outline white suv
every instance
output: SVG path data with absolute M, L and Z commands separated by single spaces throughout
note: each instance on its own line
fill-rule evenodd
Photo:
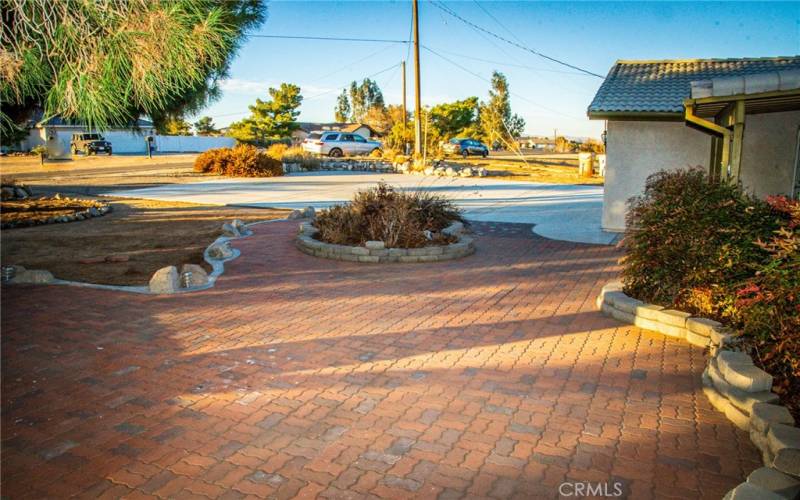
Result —
M 352 133 L 346 133 L 331 131 L 325 131 L 321 132 L 311 132 L 302 144 L 303 150 L 314 154 L 336 157 L 360 155 L 367 155 L 376 151 L 381 151 L 382 142 L 376 141 L 370 141 L 358 134 Z

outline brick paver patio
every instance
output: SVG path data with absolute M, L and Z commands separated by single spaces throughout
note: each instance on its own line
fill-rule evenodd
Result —
M 4 498 L 143 497 L 437 497 L 553 498 L 564 481 L 619 482 L 629 497 L 718 498 L 760 464 L 747 436 L 710 407 L 701 390 L 702 350 L 607 318 L 596 312 L 593 303 L 601 285 L 616 274 L 614 248 L 549 241 L 533 236 L 526 225 L 478 224 L 478 253 L 461 261 L 426 265 L 361 265 L 317 259 L 301 254 L 291 244 L 296 223 L 257 225 L 254 236 L 235 242 L 244 254 L 228 267 L 215 289 L 184 296 L 153 297 L 70 287 L 4 286 L 2 293 L 2 486 Z

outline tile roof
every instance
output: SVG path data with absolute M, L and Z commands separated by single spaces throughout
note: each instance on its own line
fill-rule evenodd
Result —
M 738 76 L 768 72 L 800 69 L 800 56 L 789 56 L 769 58 L 667 60 L 644 61 L 628 60 L 616 61 L 594 98 L 588 109 L 589 118 L 606 113 L 661 113 L 670 114 L 683 112 L 683 100 L 691 96 L 691 82 L 721 77 Z

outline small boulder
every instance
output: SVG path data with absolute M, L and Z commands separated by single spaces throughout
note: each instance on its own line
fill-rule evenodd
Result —
M 88 212 L 89 212 L 89 215 L 93 217 L 97 217 L 101 215 L 100 211 L 95 207 L 91 207 Z
M 233 237 L 237 238 L 241 236 L 239 230 L 230 223 L 224 223 L 222 226 L 222 231 L 224 236 L 229 237 Z
M 238 219 L 234 219 L 231 223 L 233 227 L 235 227 L 242 235 L 246 230 L 246 225 L 242 220 Z
M 460 176 L 463 177 L 470 177 L 474 174 L 472 174 L 472 169 L 470 168 L 465 168 L 460 171 Z
M 29 198 L 29 195 L 26 190 L 20 187 L 15 187 L 14 189 L 15 197 L 18 199 L 25 199 Z
M 149 284 L 149 289 L 152 293 L 163 294 L 167 294 L 174 293 L 179 290 L 180 286 L 179 277 L 177 269 L 175 266 L 167 266 L 156 271 L 151 278 Z
M 309 206 L 304 209 L 303 209 L 302 213 L 304 218 L 311 218 L 311 219 L 315 218 L 315 214 L 316 216 L 315 210 L 313 206 Z
M 303 218 L 303 212 L 300 210 L 293 210 L 288 217 L 289 220 L 295 220 Z
M 184 264 L 181 269 L 182 284 L 187 285 L 187 287 L 194 287 L 206 285 L 209 280 L 208 274 L 202 266 L 194 264 Z M 187 273 L 191 273 L 187 282 L 185 277 Z
M 3 200 L 10 200 L 15 198 L 15 192 L 14 188 L 6 186 L 3 186 L 2 189 L 0 197 Z
M 209 257 L 213 259 L 220 260 L 227 259 L 233 256 L 233 252 L 231 248 L 225 243 L 219 243 L 212 246 L 208 249 L 208 253 Z
M 11 281 L 12 283 L 23 284 L 21 283 L 30 284 L 46 284 L 54 281 L 54 276 L 48 270 L 27 270 L 22 267 L 22 271 L 19 270 L 22 266 L 16 266 L 17 270 L 14 277 Z

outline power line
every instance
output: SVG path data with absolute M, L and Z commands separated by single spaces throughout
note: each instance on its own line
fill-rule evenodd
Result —
M 444 12 L 466 24 L 491 36 L 506 43 L 558 64 L 571 68 L 586 74 L 600 78 L 604 78 L 603 76 L 582 68 L 568 63 L 537 51 L 521 44 L 508 39 L 469 21 L 439 2 L 431 0 L 431 4 Z
M 436 48 L 437 51 L 447 54 L 466 59 L 502 66 L 513 67 L 528 69 L 532 71 L 537 71 L 557 73 L 573 75 L 578 75 L 585 76 L 586 74 L 581 72 L 561 70 L 548 68 L 541 68 L 522 64 L 518 64 L 493 60 L 471 56 L 439 48 Z
M 491 80 L 481 75 L 470 70 L 462 65 L 422 44 L 422 48 L 435 55 L 464 71 L 486 82 L 491 84 Z M 575 120 L 584 120 L 581 118 L 577 118 L 531 100 L 519 94 L 512 92 L 508 93 L 512 95 L 544 110 Z
M 367 42 L 394 43 L 405 44 L 410 43 L 406 40 L 382 39 L 359 38 L 337 37 L 304 36 L 280 35 L 266 35 L 252 34 L 248 37 L 259 38 L 282 39 L 318 40 L 327 41 Z

